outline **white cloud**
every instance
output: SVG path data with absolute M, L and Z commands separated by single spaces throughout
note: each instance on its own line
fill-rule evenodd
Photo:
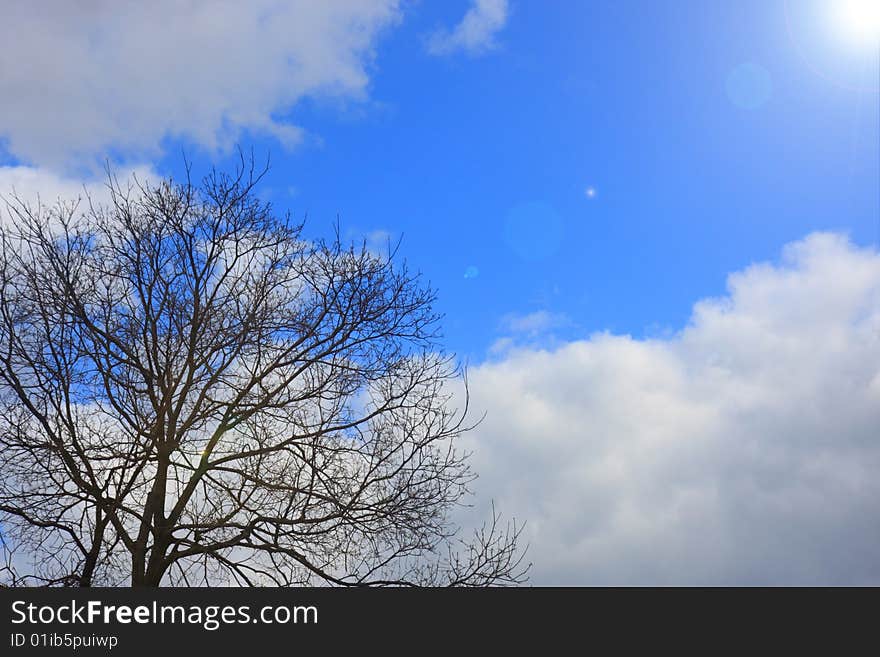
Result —
M 277 118 L 306 96 L 364 97 L 368 83 L 368 67 L 378 34 L 398 19 L 398 0 L 338 0 L 331 2 L 260 0 L 194 0 L 182 3 L 172 0 L 121 4 L 107 0 L 79 3 L 57 0 L 38 3 L 9 3 L 4 6 L 4 37 L 0 52 L 0 136 L 10 153 L 25 163 L 57 168 L 97 157 L 100 162 L 108 149 L 131 160 L 154 157 L 167 137 L 183 137 L 209 149 L 227 146 L 244 129 L 271 134 L 286 144 L 294 144 L 302 137 L 302 128 Z
M 568 316 L 563 313 L 556 313 L 545 310 L 540 310 L 526 314 L 510 314 L 503 316 L 498 326 L 504 333 L 501 337 L 497 338 L 489 348 L 489 354 L 494 357 L 502 357 L 514 349 L 528 345 L 532 347 L 539 346 L 545 348 L 562 344 L 560 339 L 555 332 L 561 329 L 574 329 L 575 325 Z
M 463 18 L 451 31 L 439 30 L 430 37 L 427 44 L 428 50 L 431 54 L 444 55 L 462 51 L 472 54 L 479 54 L 492 48 L 496 45 L 495 38 L 497 33 L 505 26 L 508 16 L 508 0 L 473 0 L 472 6 L 466 13 Z
M 838 234 L 815 234 L 786 248 L 781 264 L 752 266 L 729 277 L 729 295 L 696 303 L 689 326 L 672 338 L 643 340 L 603 333 L 549 350 L 515 347 L 499 360 L 469 370 L 473 408 L 487 413 L 486 419 L 465 441 L 474 452 L 478 499 L 494 497 L 501 509 L 526 521 L 534 584 L 880 584 L 880 319 L 880 254 L 855 247 Z
M 394 232 L 381 228 L 377 228 L 365 231 L 356 226 L 352 225 L 347 227 L 344 233 L 344 241 L 349 242 L 357 249 L 364 247 L 371 253 L 378 257 L 383 258 L 394 252 L 398 246 L 399 236 L 395 236 Z
M 97 203 L 109 202 L 110 196 L 106 178 L 91 176 L 86 178 L 68 177 L 54 172 L 44 167 L 16 166 L 0 166 L 0 220 L 6 220 L 6 209 L 4 201 L 11 201 L 14 197 L 32 205 L 39 203 L 50 207 L 60 200 L 66 202 L 75 201 L 79 199 L 85 201 L 87 196 Z M 142 183 L 159 177 L 148 164 L 117 169 L 113 171 L 114 176 L 124 185 L 136 179 Z
M 365 234 L 363 238 L 368 249 L 374 252 L 386 254 L 395 247 L 395 241 L 392 235 L 389 231 L 382 229 L 375 229 Z
M 43 168 L 24 166 L 0 167 L 0 196 L 8 199 L 15 196 L 30 203 L 40 202 L 50 205 L 60 199 L 72 200 L 84 195 L 84 187 L 83 183 L 72 178 L 66 178 Z
M 517 334 L 522 334 L 533 337 L 551 330 L 568 326 L 571 322 L 565 314 L 552 312 L 545 310 L 541 310 L 523 315 L 514 314 L 506 315 L 502 320 L 501 325 L 504 330 Z

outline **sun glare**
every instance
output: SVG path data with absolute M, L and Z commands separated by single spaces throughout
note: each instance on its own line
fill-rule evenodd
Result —
M 880 0 L 834 0 L 830 3 L 834 21 L 842 38 L 860 45 L 880 45 Z

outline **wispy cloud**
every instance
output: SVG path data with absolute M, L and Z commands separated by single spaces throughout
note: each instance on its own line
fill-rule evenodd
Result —
M 350 242 L 357 248 L 364 247 L 373 254 L 379 257 L 387 257 L 396 250 L 399 245 L 402 236 L 391 231 L 381 228 L 377 228 L 370 230 L 363 230 L 356 226 L 348 226 L 345 231 L 343 236 L 345 241 Z
M 545 310 L 539 310 L 525 315 L 511 314 L 502 318 L 501 325 L 503 330 L 517 334 L 524 334 L 532 337 L 545 332 L 570 325 L 571 321 L 565 314 L 552 312 Z
M 445 55 L 463 51 L 473 55 L 481 54 L 495 47 L 497 33 L 505 26 L 508 16 L 508 0 L 473 0 L 473 4 L 458 24 L 451 30 L 441 29 L 431 35 L 427 43 L 427 48 L 430 53 L 436 55 Z

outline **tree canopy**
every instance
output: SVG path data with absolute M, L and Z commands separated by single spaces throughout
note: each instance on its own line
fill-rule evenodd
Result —
M 463 373 L 440 343 L 434 291 L 389 253 L 381 255 L 339 239 L 306 240 L 302 225 L 257 199 L 255 188 L 265 171 L 244 158 L 233 172 L 212 171 L 202 180 L 120 181 L 108 175 L 109 203 L 83 199 L 44 206 L 11 196 L 0 234 L 0 525 L 8 559 L 2 577 L 6 584 L 69 585 L 279 585 L 327 583 L 338 585 L 489 585 L 521 582 L 525 575 L 517 525 L 502 525 L 496 513 L 469 541 L 460 540 L 450 512 L 463 501 L 473 474 L 455 441 L 468 427 L 466 399 L 452 400 Z

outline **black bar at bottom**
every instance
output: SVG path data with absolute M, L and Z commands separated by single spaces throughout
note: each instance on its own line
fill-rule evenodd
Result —
M 500 649 L 522 649 L 527 645 L 559 652 L 614 652 L 629 648 L 651 649 L 692 647 L 712 652 L 719 648 L 766 649 L 772 641 L 783 647 L 801 641 L 839 653 L 848 644 L 860 644 L 863 636 L 876 649 L 874 626 L 877 589 L 673 589 L 533 588 L 473 590 L 461 589 L 259 589 L 0 589 L 0 655 L 71 654 L 153 654 L 171 657 L 191 648 L 207 655 L 265 655 L 305 653 L 336 654 L 346 649 L 393 654 L 445 651 L 469 653 L 479 645 Z

